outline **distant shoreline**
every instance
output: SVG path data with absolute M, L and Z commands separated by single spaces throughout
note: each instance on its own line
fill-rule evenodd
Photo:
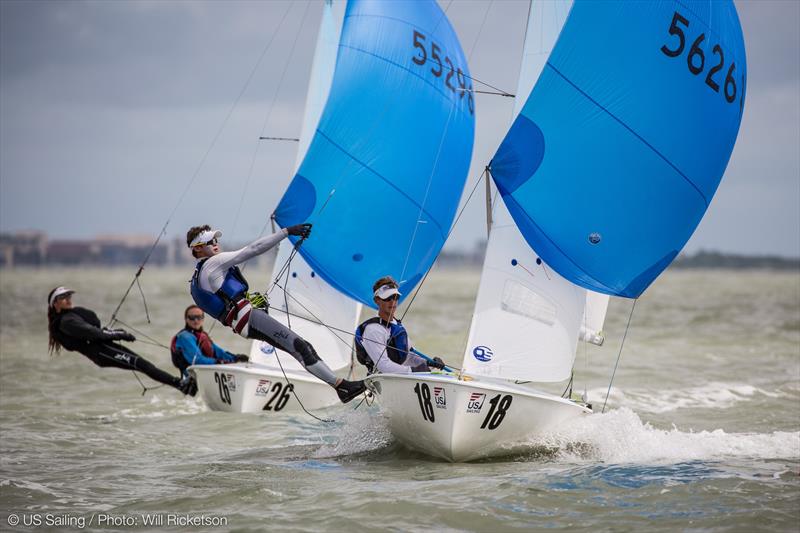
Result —
M 785 258 L 773 256 L 748 256 L 721 254 L 714 252 L 700 252 L 694 255 L 688 256 L 680 255 L 666 270 L 710 270 L 733 271 L 755 271 L 762 270 L 767 271 L 800 272 L 800 258 Z M 123 271 L 135 271 L 139 264 L 105 264 L 101 263 L 73 264 L 46 263 L 38 265 L 28 265 L 24 264 L 11 267 L 0 265 L 0 272 L 21 271 L 45 271 L 50 270 L 89 269 Z M 482 267 L 482 261 L 477 261 L 472 257 L 459 254 L 442 254 L 433 266 L 436 268 L 458 270 L 474 270 L 479 271 Z M 151 264 L 146 266 L 145 270 L 185 270 L 192 266 L 185 264 Z M 270 265 L 262 264 L 253 268 L 272 270 Z

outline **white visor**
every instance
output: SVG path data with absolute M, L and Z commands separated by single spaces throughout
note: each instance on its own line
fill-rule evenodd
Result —
M 77 291 L 61 286 L 60 286 L 54 290 L 50 297 L 48 304 L 51 308 L 53 306 L 57 298 L 66 294 L 72 294 Z
M 218 230 L 206 230 L 198 235 L 193 239 L 189 245 L 189 249 L 199 245 L 207 243 L 214 239 L 218 239 L 222 236 L 222 232 Z
M 393 295 L 401 295 L 400 291 L 397 288 L 390 285 L 383 285 L 374 292 L 374 296 L 384 300 L 388 298 Z

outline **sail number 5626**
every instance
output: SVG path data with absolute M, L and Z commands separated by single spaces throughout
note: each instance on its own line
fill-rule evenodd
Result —
M 664 44 L 660 49 L 665 55 L 671 58 L 677 58 L 683 53 L 687 44 L 687 37 L 684 31 L 689 29 L 689 20 L 676 11 L 673 16 L 668 32 L 672 36 L 671 43 Z M 691 44 L 686 59 L 688 70 L 695 76 L 700 74 L 705 68 L 706 57 L 701 45 L 706 37 L 705 33 L 700 33 Z M 713 78 L 717 73 L 724 68 L 724 52 L 721 44 L 715 44 L 710 54 L 718 56 L 718 62 L 708 70 L 704 83 L 713 91 L 719 93 L 722 80 Z M 736 67 L 735 62 L 731 62 L 723 83 L 722 90 L 725 100 L 729 103 L 734 103 L 738 90 L 734 73 Z M 743 106 L 743 94 L 740 98 L 740 113 Z M 744 74 L 740 79 L 744 86 Z
M 474 114 L 474 102 L 472 88 L 472 84 L 467 85 L 467 81 L 466 76 L 461 68 L 454 65 L 449 56 L 441 57 L 441 48 L 433 41 L 429 42 L 430 48 L 426 48 L 426 36 L 418 31 L 413 30 L 413 46 L 416 52 L 412 59 L 415 64 L 421 67 L 430 61 L 433 65 L 430 69 L 431 74 L 438 78 L 445 76 L 444 83 L 447 89 L 454 93 L 459 92 L 459 99 L 463 101 L 466 93 L 467 104 L 470 114 Z M 455 76 L 458 87 L 454 86 L 452 78 Z

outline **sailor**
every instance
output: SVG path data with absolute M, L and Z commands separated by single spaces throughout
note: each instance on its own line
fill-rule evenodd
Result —
M 366 390 L 363 381 L 349 381 L 336 377 L 328 366 L 320 359 L 312 345 L 269 315 L 264 297 L 257 293 L 248 294 L 248 284 L 237 265 L 266 252 L 288 235 L 298 236 L 305 240 L 310 234 L 312 224 L 298 224 L 259 239 L 236 251 L 222 252 L 218 240 L 223 234 L 207 225 L 192 227 L 187 233 L 187 243 L 197 261 L 195 271 L 191 281 L 191 294 L 196 304 L 204 311 L 245 338 L 261 340 L 292 355 L 310 373 L 335 388 L 342 403 L 348 402 Z
M 230 353 L 214 343 L 208 334 L 203 330 L 204 312 L 195 304 L 186 307 L 184 314 L 185 327 L 172 338 L 170 347 L 173 364 L 181 371 L 184 376 L 188 376 L 187 368 L 192 365 L 204 365 L 223 364 L 250 361 L 247 355 Z
M 428 361 L 414 353 L 406 329 L 395 316 L 400 294 L 397 282 L 389 275 L 377 280 L 373 286 L 373 300 L 378 308 L 378 316 L 369 319 L 358 326 L 356 330 L 356 355 L 360 363 L 366 366 L 369 374 L 377 372 L 384 373 L 396 373 L 429 372 L 431 368 L 443 369 L 445 366 L 442 360 L 438 357 Z
M 69 351 L 76 351 L 84 355 L 98 366 L 140 371 L 154 380 L 173 387 L 185 394 L 196 395 L 197 389 L 195 381 L 190 378 L 182 379 L 165 372 L 131 350 L 113 341 L 135 341 L 135 336 L 122 329 L 103 329 L 97 315 L 89 309 L 73 306 L 72 295 L 76 291 L 59 285 L 48 294 L 49 352 L 57 355 L 62 347 Z

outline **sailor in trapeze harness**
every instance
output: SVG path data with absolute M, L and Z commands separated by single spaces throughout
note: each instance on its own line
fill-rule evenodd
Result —
M 197 388 L 193 378 L 180 379 L 158 368 L 148 361 L 131 350 L 113 341 L 134 341 L 136 337 L 122 329 L 102 329 L 100 320 L 94 312 L 85 308 L 72 306 L 72 297 L 74 290 L 61 286 L 49 292 L 48 303 L 49 352 L 57 355 L 62 347 L 67 350 L 79 352 L 100 367 L 111 367 L 139 371 L 156 381 L 173 387 L 185 394 L 196 395 Z
M 248 284 L 237 265 L 266 252 L 289 235 L 308 238 L 311 230 L 311 224 L 298 224 L 259 239 L 236 251 L 221 252 L 218 240 L 223 234 L 207 225 L 192 227 L 187 234 L 187 244 L 198 262 L 191 280 L 191 294 L 196 304 L 209 315 L 215 318 L 243 337 L 263 341 L 290 354 L 305 367 L 308 372 L 335 388 L 341 402 L 347 403 L 366 390 L 363 381 L 349 381 L 336 377 L 329 367 L 320 359 L 312 345 L 269 315 L 266 309 L 254 307 L 248 297 Z

